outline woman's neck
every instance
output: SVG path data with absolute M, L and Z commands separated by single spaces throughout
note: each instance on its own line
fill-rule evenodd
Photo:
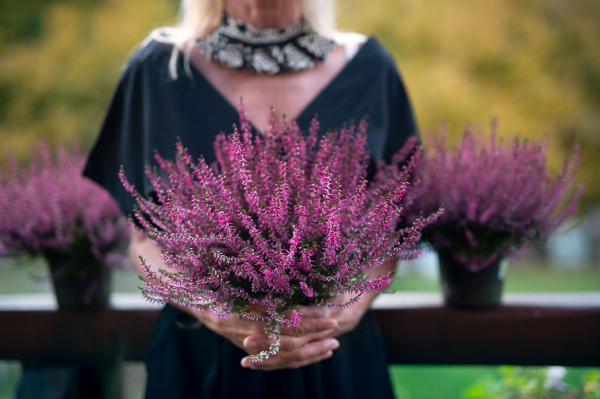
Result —
M 299 0 L 225 0 L 225 12 L 231 16 L 239 19 L 261 29 L 272 28 L 279 29 L 289 25 L 297 23 L 301 20 L 302 12 L 301 4 Z

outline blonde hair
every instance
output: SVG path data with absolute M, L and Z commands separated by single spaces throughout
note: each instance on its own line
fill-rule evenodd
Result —
M 184 56 L 184 66 L 186 73 L 191 74 L 189 67 L 189 55 L 195 39 L 210 31 L 220 24 L 225 0 L 182 0 L 180 5 L 179 22 L 173 27 L 164 27 L 154 30 L 142 44 L 144 46 L 153 39 L 160 42 L 173 44 L 174 46 L 169 63 L 169 71 L 172 78 L 177 80 L 177 62 L 180 51 Z M 343 41 L 343 34 L 337 31 L 335 16 L 335 7 L 334 0 L 302 0 L 303 15 L 311 25 L 313 29 L 322 35 L 337 41 Z

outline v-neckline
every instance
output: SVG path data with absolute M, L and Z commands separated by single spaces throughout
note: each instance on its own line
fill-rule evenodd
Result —
M 304 114 L 308 112 L 311 107 L 318 102 L 320 98 L 324 96 L 328 90 L 338 82 L 348 71 L 353 63 L 364 54 L 366 48 L 374 40 L 373 37 L 369 37 L 360 48 L 358 51 L 326 85 L 309 101 L 293 120 L 298 121 L 304 118 Z M 212 91 L 214 95 L 227 105 L 229 109 L 237 115 L 239 114 L 236 106 L 230 103 L 228 99 L 207 79 L 195 65 L 190 62 L 189 66 L 192 72 L 192 74 L 197 76 L 204 81 L 207 87 Z M 255 132 L 260 132 L 253 123 L 249 121 L 252 128 Z

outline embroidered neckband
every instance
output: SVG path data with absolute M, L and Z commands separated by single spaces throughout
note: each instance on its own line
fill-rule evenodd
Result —
M 217 62 L 231 68 L 240 68 L 245 67 L 260 73 L 276 74 L 284 70 L 300 70 L 314 67 L 315 59 L 323 61 L 335 46 L 335 42 L 321 36 L 311 28 L 308 22 L 303 17 L 299 23 L 287 26 L 281 29 L 259 29 L 239 19 L 223 14 L 223 23 L 205 37 L 199 38 L 196 42 L 200 50 L 209 60 Z

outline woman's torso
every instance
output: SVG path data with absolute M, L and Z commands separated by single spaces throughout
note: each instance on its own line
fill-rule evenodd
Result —
M 261 74 L 245 69 L 231 69 L 206 59 L 197 48 L 193 49 L 190 55 L 190 62 L 204 77 L 230 104 L 236 105 L 242 97 L 246 105 L 246 112 L 253 126 L 262 132 L 266 131 L 268 126 L 268 115 L 272 106 L 276 110 L 275 116 L 278 121 L 285 114 L 288 119 L 296 119 L 310 103 L 341 71 L 348 61 L 343 46 L 337 46 L 324 61 L 315 61 L 315 67 L 298 71 L 286 71 L 275 75 Z
M 144 176 L 144 168 L 147 162 L 152 162 L 155 150 L 168 157 L 175 153 L 175 143 L 179 138 L 195 158 L 202 155 L 210 164 L 214 159 L 212 144 L 215 136 L 219 131 L 232 132 L 232 124 L 238 121 L 237 109 L 226 96 L 237 96 L 235 86 L 223 94 L 193 64 L 186 67 L 182 56 L 179 61 L 179 79 L 170 78 L 168 66 L 172 45 L 151 41 L 134 55 L 125 69 L 113 98 L 97 141 L 91 153 L 84 173 L 105 187 L 117 200 L 125 214 L 131 213 L 134 201 L 124 189 L 118 177 L 122 165 L 129 180 L 139 191 L 149 193 L 153 188 Z M 281 108 L 285 109 L 286 104 L 295 104 L 296 118 L 302 130 L 306 132 L 312 118 L 317 114 L 322 132 L 339 128 L 353 120 L 358 121 L 367 115 L 369 126 L 367 136 L 372 161 L 382 158 L 389 159 L 416 130 L 409 102 L 391 56 L 375 39 L 370 38 L 350 61 L 344 63 L 337 73 L 312 86 L 312 90 L 303 92 L 303 101 L 293 102 L 282 98 L 294 96 L 294 87 L 302 80 L 282 82 L 280 88 L 290 88 L 280 90 Z M 255 112 L 250 114 L 250 120 L 267 115 L 269 98 L 272 88 L 265 83 L 264 94 Z M 260 119 L 256 119 L 259 127 L 263 126 Z M 245 98 L 250 109 L 251 99 Z
M 119 181 L 118 172 L 122 164 L 128 178 L 140 191 L 149 193 L 153 188 L 144 177 L 144 165 L 151 160 L 155 150 L 167 157 L 173 154 L 178 136 L 194 157 L 203 156 L 209 162 L 214 160 L 212 144 L 215 135 L 220 131 L 230 132 L 238 117 L 234 101 L 240 92 L 248 104 L 251 121 L 262 129 L 269 106 L 274 105 L 296 118 L 301 128 L 306 131 L 311 119 L 317 114 L 323 132 L 341 127 L 347 122 L 368 116 L 369 126 L 367 137 L 372 161 L 389 157 L 400 148 L 408 136 L 415 132 L 415 125 L 408 100 L 392 59 L 376 40 L 371 37 L 351 60 L 331 64 L 331 68 L 317 78 L 309 73 L 287 80 L 283 77 L 278 83 L 268 77 L 261 78 L 255 83 L 230 77 L 226 71 L 218 71 L 212 75 L 204 69 L 201 62 L 187 68 L 180 58 L 178 80 L 171 79 L 168 72 L 168 63 L 172 46 L 152 41 L 136 53 L 124 72 L 112 101 L 97 142 L 90 156 L 84 173 L 109 190 L 127 215 L 133 210 L 133 200 Z M 242 369 L 239 362 L 243 353 L 226 340 L 207 330 L 178 330 L 174 320 L 183 315 L 168 306 L 161 317 L 148 361 L 149 385 L 148 397 L 241 397 L 281 397 L 281 392 L 289 392 L 288 397 L 358 398 L 373 394 L 379 397 L 392 397 L 386 369 L 385 351 L 372 316 L 368 316 L 357 329 L 341 337 L 342 347 L 328 360 L 305 368 L 265 373 Z

